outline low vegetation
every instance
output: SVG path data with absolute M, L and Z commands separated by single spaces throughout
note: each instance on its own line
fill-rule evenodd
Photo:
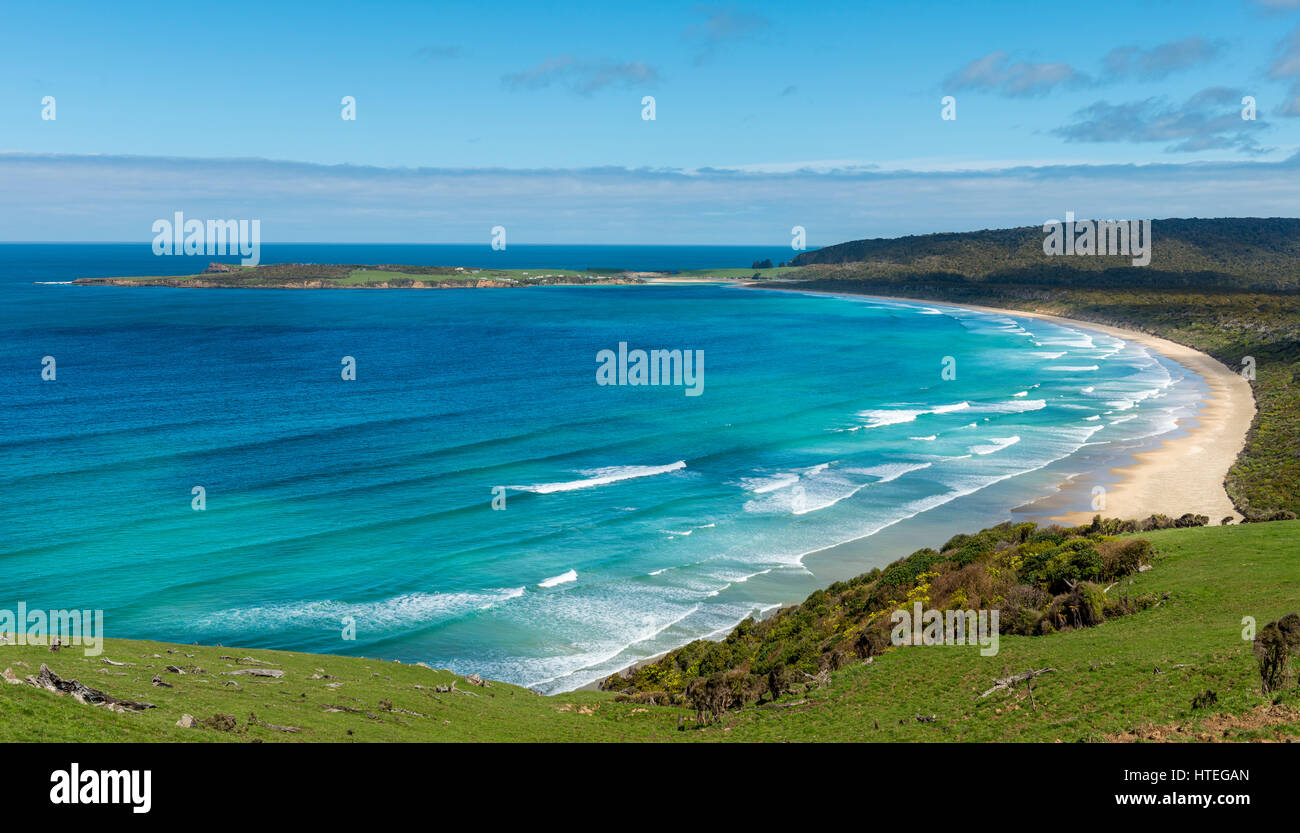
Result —
M 1116 533 L 1207 524 L 1205 516 L 1186 515 L 1176 521 L 1155 515 L 1141 523 L 1096 519 L 1091 525 L 1069 528 L 1005 523 L 975 534 L 955 536 L 938 549 L 924 548 L 887 566 L 815 592 L 800 605 L 784 608 L 763 620 L 746 619 L 720 642 L 697 640 L 629 673 L 610 676 L 601 686 L 627 700 L 665 704 L 690 703 L 704 720 L 723 711 L 805 692 L 821 683 L 826 674 L 850 663 L 880 655 L 891 646 L 891 613 L 919 604 L 937 611 L 999 610 L 1001 633 L 1035 636 L 1090 626 L 1151 606 L 1159 600 L 1153 595 L 1133 596 L 1114 585 L 1152 561 L 1151 545 L 1144 538 L 1116 539 Z

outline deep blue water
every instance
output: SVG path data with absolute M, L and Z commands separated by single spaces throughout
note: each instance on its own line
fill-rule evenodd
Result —
M 951 308 L 715 286 L 552 287 L 512 290 L 185 290 L 38 285 L 87 275 L 193 273 L 194 263 L 152 256 L 148 246 L 0 245 L 0 598 L 40 608 L 104 608 L 109 636 L 291 648 L 418 661 L 555 690 L 574 686 L 802 595 L 821 582 L 801 560 L 811 551 L 871 534 L 905 518 L 923 521 L 985 494 L 993 507 L 1009 483 L 1023 495 L 1045 494 L 1070 467 L 1081 471 L 1165 431 L 1194 410 L 1198 389 L 1179 366 L 1120 339 L 1039 321 Z M 508 263 L 483 247 L 305 246 L 264 247 L 263 260 L 646 268 L 745 266 L 778 250 L 647 247 L 510 247 Z M 619 345 L 704 351 L 703 394 L 687 397 L 683 388 L 597 385 L 597 353 Z M 356 381 L 341 379 L 342 357 L 356 358 Z M 45 355 L 58 362 L 55 381 L 40 378 Z M 194 486 L 206 488 L 206 511 L 191 508 Z M 944 356 L 956 359 L 957 379 L 941 379 Z M 492 509 L 493 487 L 505 487 L 506 509 Z M 355 621 L 356 640 L 343 639 L 344 621 Z

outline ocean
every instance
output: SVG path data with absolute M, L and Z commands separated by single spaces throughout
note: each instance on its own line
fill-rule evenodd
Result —
M 574 688 L 697 637 L 720 635 L 736 623 L 946 537 L 1033 513 L 1011 511 L 1053 493 L 1066 477 L 1107 482 L 1108 471 L 1191 420 L 1206 389 L 1195 375 L 1139 345 L 1078 327 L 946 306 L 709 285 L 554 287 L 502 290 L 205 290 L 61 286 L 79 276 L 192 274 L 210 258 L 157 258 L 147 244 L 0 244 L 0 598 L 46 609 L 104 609 L 107 636 L 339 653 L 423 663 L 554 691 Z M 263 246 L 263 261 L 665 269 L 744 267 L 759 258 L 788 259 L 790 250 L 732 247 L 450 246 L 304 245 Z M 701 351 L 700 394 L 683 385 L 598 385 L 598 354 L 625 348 Z M 819 560 L 820 550 L 854 541 L 848 555 Z M 41 378 L 46 355 L 56 361 L 56 379 Z M 355 362 L 355 379 L 342 379 L 344 356 Z

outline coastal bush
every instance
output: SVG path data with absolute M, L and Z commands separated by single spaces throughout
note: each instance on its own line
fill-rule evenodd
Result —
M 1111 582 L 1137 571 L 1142 564 L 1151 562 L 1154 554 L 1150 543 L 1143 539 L 1101 541 L 1097 546 L 1101 559 L 1100 580 Z
M 1157 601 L 1155 594 L 1145 594 L 1134 599 L 1122 591 L 1113 596 L 1107 596 L 1103 609 L 1104 615 L 1108 618 L 1114 618 L 1131 614 L 1152 607 Z
M 979 608 L 988 606 L 984 602 L 995 597 L 1000 586 L 997 576 L 990 572 L 985 563 L 966 563 L 959 559 L 954 559 L 953 565 L 962 564 L 958 569 L 944 569 L 930 583 L 930 595 L 932 599 L 946 599 L 945 608 Z M 993 551 L 989 550 L 987 554 L 991 555 Z
M 772 700 L 775 700 L 792 689 L 796 676 L 781 662 L 776 662 L 768 673 L 768 692 Z
M 1131 598 L 1122 594 L 1110 599 L 1098 581 L 1112 582 L 1152 560 L 1151 544 L 1143 539 L 1113 540 L 1101 530 L 1123 529 L 1126 522 L 1096 518 L 1092 524 L 1069 528 L 1005 523 L 974 534 L 951 537 L 941 552 L 926 547 L 886 566 L 813 592 L 800 604 L 780 608 L 764 619 L 746 618 L 721 641 L 696 640 L 656 660 L 607 679 L 600 687 L 632 697 L 642 694 L 693 706 L 705 722 L 725 710 L 804 691 L 824 680 L 829 671 L 893 650 L 889 636 L 891 613 L 919 601 L 928 608 L 940 610 L 999 609 L 1002 632 L 1030 636 L 1095 625 L 1154 604 L 1154 597 Z
M 1283 689 L 1291 674 L 1291 660 L 1293 656 L 1300 656 L 1300 614 L 1291 613 L 1265 625 L 1257 634 L 1253 646 L 1259 666 L 1263 693 Z
M 901 560 L 895 562 L 885 569 L 880 580 L 881 585 L 894 586 L 909 585 L 915 582 L 916 577 L 927 570 L 941 558 L 940 554 L 931 548 L 924 548 Z
M 889 637 L 883 628 L 873 625 L 863 629 L 858 635 L 854 643 L 854 647 L 858 657 L 865 659 L 882 654 L 890 645 Z
M 1037 633 L 1039 622 L 1043 615 L 1042 611 L 1052 599 L 1052 595 L 1034 585 L 1026 584 L 1018 584 L 1008 590 L 1001 608 L 999 627 L 1010 633 L 1029 636 Z
M 1244 517 L 1243 522 L 1249 522 L 1253 523 L 1289 520 L 1295 520 L 1297 516 L 1295 513 L 1289 510 L 1270 510 L 1264 511 L 1251 509 L 1244 513 Z
M 1076 538 L 1056 547 L 1026 558 L 1022 574 L 1028 583 L 1038 584 L 1044 589 L 1057 593 L 1063 592 L 1079 581 L 1093 580 L 1099 577 L 1102 566 L 1102 559 L 1092 541 L 1086 538 Z

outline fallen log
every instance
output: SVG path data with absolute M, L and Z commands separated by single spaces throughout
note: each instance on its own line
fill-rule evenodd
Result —
M 1027 671 L 1004 678 L 994 679 L 994 685 L 980 695 L 983 698 L 996 691 L 1005 690 L 1018 683 L 1027 681 L 1045 673 L 1056 672 L 1055 668 L 1048 667 L 1040 669 Z
M 75 680 L 64 680 L 52 671 L 43 662 L 38 676 L 28 676 L 27 682 L 36 687 L 43 688 L 58 694 L 70 694 L 79 701 L 92 705 L 120 709 L 128 709 L 139 711 L 156 707 L 152 704 L 126 700 L 109 695 L 101 691 L 87 686 Z

